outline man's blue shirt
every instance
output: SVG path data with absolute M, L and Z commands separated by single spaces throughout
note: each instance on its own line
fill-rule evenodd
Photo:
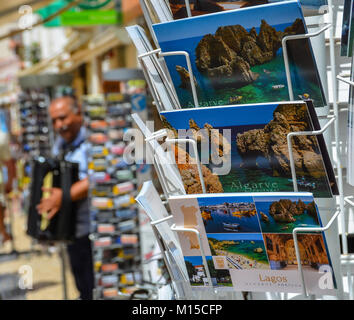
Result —
M 65 160 L 69 162 L 78 163 L 79 167 L 79 179 L 82 180 L 88 177 L 88 157 L 89 145 L 85 142 L 86 138 L 86 129 L 82 126 L 77 136 L 72 143 L 68 145 L 62 137 L 58 136 L 56 140 L 52 149 L 52 153 L 54 157 L 58 157 L 64 149 L 68 148 L 68 151 L 65 156 Z M 89 234 L 90 232 L 90 219 L 89 202 L 88 198 L 86 198 L 77 202 L 77 217 L 76 234 L 76 238 L 80 238 Z

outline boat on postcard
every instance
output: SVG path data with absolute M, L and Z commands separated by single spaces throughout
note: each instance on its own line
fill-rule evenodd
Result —
M 303 176 L 301 179 L 297 179 L 297 184 L 300 186 L 308 188 L 315 189 L 316 187 L 316 183 L 314 182 L 309 182 L 305 181 L 305 179 Z M 288 181 L 292 182 L 293 181 L 292 179 L 288 179 Z
M 281 89 L 285 87 L 285 85 L 281 84 L 277 84 L 279 85 L 274 85 L 273 84 L 272 89 L 275 90 Z
M 223 222 L 223 224 L 224 230 L 229 231 L 238 231 L 238 230 L 240 226 L 240 224 L 234 223 L 227 223 Z

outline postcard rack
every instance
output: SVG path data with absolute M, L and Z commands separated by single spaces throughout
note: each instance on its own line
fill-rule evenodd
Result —
M 178 98 L 176 94 L 173 90 L 173 83 L 169 79 L 165 72 L 163 67 L 159 62 L 158 58 L 162 57 L 169 56 L 183 55 L 186 59 L 188 72 L 191 76 L 190 79 L 190 83 L 192 90 L 192 94 L 195 107 L 199 107 L 199 103 L 195 84 L 193 80 L 194 78 L 193 71 L 191 65 L 190 58 L 188 52 L 183 51 L 169 52 L 162 52 L 160 48 L 152 51 L 147 52 L 138 56 L 139 61 L 143 70 L 145 76 L 149 85 L 150 90 L 154 99 L 154 102 L 159 112 L 165 110 L 163 104 L 159 98 L 157 91 L 150 78 L 148 70 L 143 58 L 150 56 L 155 56 L 156 67 L 162 78 L 166 82 L 167 86 L 167 93 L 170 97 L 171 101 L 175 101 L 174 109 L 181 109 Z
M 89 162 L 90 190 L 89 194 L 91 218 L 91 232 L 90 236 L 93 246 L 93 253 L 95 277 L 94 299 L 119 299 L 125 296 L 129 297 L 131 292 L 141 280 L 141 266 L 138 218 L 138 210 L 134 200 L 137 188 L 135 165 L 131 166 L 124 161 L 123 154 L 126 144 L 123 140 L 124 133 L 131 125 L 131 104 L 128 96 L 120 94 L 108 94 L 104 97 L 87 97 L 85 103 L 85 111 L 87 127 L 89 131 L 89 143 L 91 144 Z
M 337 171 L 339 195 L 336 199 L 337 205 L 333 208 L 326 208 L 330 211 L 335 212 L 323 228 L 309 228 L 305 230 L 296 227 L 293 231 L 293 236 L 296 248 L 296 256 L 298 263 L 298 270 L 301 277 L 303 293 L 304 298 L 314 299 L 314 296 L 308 294 L 304 280 L 297 239 L 297 233 L 302 231 L 317 232 L 323 232 L 331 228 L 339 216 L 341 219 L 341 233 L 343 248 L 342 261 L 351 261 L 352 259 L 348 257 L 348 248 L 347 239 L 345 233 L 345 204 L 353 205 L 349 198 L 344 196 L 342 164 L 338 153 L 339 139 L 339 112 L 337 94 L 337 80 L 344 81 L 354 86 L 353 83 L 336 75 L 336 67 L 333 11 L 334 7 L 332 0 L 328 0 L 327 11 L 320 14 L 328 13 L 329 22 L 319 30 L 315 32 L 302 35 L 288 36 L 283 38 L 282 44 L 284 55 L 283 55 L 285 66 L 290 101 L 295 101 L 292 87 L 288 55 L 286 45 L 288 41 L 299 39 L 308 39 L 319 35 L 328 31 L 329 39 L 329 48 L 331 77 L 327 80 L 333 93 L 333 103 L 332 101 L 333 114 L 318 115 L 319 119 L 328 120 L 321 130 L 306 132 L 299 132 L 288 134 L 288 144 L 290 159 L 290 165 L 294 188 L 295 193 L 298 189 L 292 149 L 291 138 L 298 135 L 319 135 L 325 132 L 332 124 L 335 128 L 332 137 L 334 141 L 333 154 L 333 162 Z M 142 68 L 146 77 L 156 105 L 159 111 L 164 110 L 163 104 L 157 97 L 155 88 L 152 81 L 150 81 L 148 71 L 144 62 L 143 58 L 150 55 L 155 57 L 155 61 L 159 62 L 158 58 L 178 54 L 183 54 L 186 58 L 188 70 L 192 76 L 190 77 L 193 99 L 196 108 L 200 105 L 194 87 L 192 68 L 188 62 L 190 60 L 187 52 L 162 52 L 157 42 L 152 28 L 153 20 L 144 4 L 143 11 L 150 31 L 152 34 L 157 50 L 150 51 L 145 54 L 138 57 Z M 344 293 L 341 283 L 338 288 L 338 297 L 343 299 Z M 166 74 L 162 76 L 167 81 L 169 86 L 174 87 Z M 351 284 L 349 287 L 349 297 L 353 298 L 353 291 Z M 189 9 L 188 0 L 186 0 L 187 13 L 190 18 L 191 14 Z M 162 63 L 158 68 L 158 72 L 165 73 Z M 180 226 L 173 226 L 174 232 L 180 232 Z M 179 141 L 166 139 L 168 144 L 175 143 Z M 172 89 L 172 100 L 178 98 Z M 338 238 L 329 240 L 337 245 Z M 341 265 L 337 273 L 343 274 Z M 180 109 L 180 105 L 176 104 L 174 109 Z M 203 191 L 206 187 L 202 181 Z M 208 265 L 204 266 L 208 271 Z M 335 277 L 341 280 L 343 277 Z M 348 276 L 348 283 L 351 281 Z M 326 107 L 330 108 L 330 104 Z M 160 179 L 164 179 L 162 175 Z M 205 256 L 202 260 L 205 261 Z M 144 0 L 140 2 L 144 3 Z
M 34 158 L 40 156 L 48 157 L 50 153 L 50 146 L 53 139 L 51 133 L 52 131 L 47 109 L 49 105 L 50 99 L 48 92 L 44 90 L 36 90 L 30 89 L 20 95 L 21 127 L 25 129 L 22 138 L 23 152 L 26 156 L 26 158 Z
M 183 272 L 177 264 L 175 268 L 172 267 L 171 262 L 171 257 L 167 254 L 169 253 L 167 244 L 166 244 L 165 240 L 161 235 L 158 230 L 158 225 L 168 221 L 172 219 L 172 215 L 168 216 L 168 217 L 157 220 L 150 220 L 150 223 L 153 230 L 154 235 L 163 258 L 165 264 L 171 278 L 172 285 L 175 296 L 177 300 L 185 298 L 190 295 L 190 291 L 188 294 L 188 286 L 187 288 L 188 279 L 185 278 Z
M 328 230 L 337 218 L 341 210 L 337 210 L 325 227 L 319 228 L 304 228 L 298 227 L 293 230 L 293 234 L 298 270 L 301 277 L 302 287 L 302 293 L 304 298 L 314 298 L 314 295 L 309 295 L 306 289 L 306 285 L 302 266 L 297 234 L 304 231 L 316 233 L 320 233 Z M 208 283 L 212 290 L 209 294 L 215 294 L 219 291 L 212 286 L 209 268 L 206 259 L 205 251 L 202 243 L 200 239 L 200 235 L 198 230 L 191 228 L 187 228 L 173 224 L 170 230 L 177 232 L 190 232 L 196 234 L 198 241 L 205 270 L 207 274 Z M 323 129 L 317 131 L 305 132 L 288 133 L 289 149 L 289 154 L 292 154 L 291 143 L 291 137 L 297 135 L 317 135 L 321 134 L 336 120 L 333 116 Z M 191 143 L 194 149 L 195 154 L 198 155 L 196 142 L 191 139 L 167 139 L 164 140 L 169 146 L 173 143 Z M 201 165 L 197 156 L 196 158 L 196 163 L 197 165 L 203 192 L 205 193 L 206 188 L 203 177 L 201 173 Z M 161 131 L 151 135 L 150 139 L 148 138 L 145 140 L 158 139 L 166 135 L 166 130 L 159 130 Z M 290 161 L 291 171 L 293 175 L 293 181 L 297 181 L 294 160 Z M 169 220 L 172 216 L 156 221 L 150 223 L 154 226 L 159 223 Z M 298 192 L 298 188 L 296 182 L 294 184 L 294 192 Z M 160 180 L 164 179 L 162 175 L 159 175 Z M 170 195 L 169 193 L 166 198 Z
M 348 245 L 346 234 L 345 225 L 345 218 L 343 213 L 342 220 L 342 227 L 343 225 L 342 232 L 342 253 L 341 260 L 343 268 L 343 274 L 346 270 L 347 281 L 349 293 L 349 299 L 354 301 L 354 287 L 353 289 L 354 284 L 352 278 L 352 274 L 350 271 L 350 266 L 354 259 L 353 254 L 349 254 Z M 354 207 L 354 202 L 351 200 L 354 196 L 346 196 L 342 195 L 340 200 L 344 203 L 343 207 L 348 204 L 350 207 Z M 354 82 L 347 79 L 337 74 L 337 80 L 345 83 L 350 85 L 350 87 L 354 87 Z M 353 58 L 352 61 L 353 64 Z M 337 131 L 338 133 L 338 128 Z
M 181 180 L 179 185 L 176 185 L 167 172 L 164 171 L 164 166 L 169 164 L 169 160 L 160 153 L 156 152 L 156 150 L 153 146 L 149 146 L 149 151 L 152 152 L 152 156 L 155 168 L 164 193 L 165 199 L 168 199 L 172 195 L 181 194 L 185 194 L 185 193 L 182 181 Z M 163 129 L 151 134 L 152 135 L 148 137 L 144 140 L 149 143 L 152 140 L 157 142 L 156 140 L 162 137 L 166 137 L 167 135 L 166 131 Z M 200 162 L 199 165 L 200 168 Z
M 232 291 L 220 291 L 211 287 L 211 289 L 207 288 L 200 289 L 196 288 L 192 289 L 187 275 L 180 264 L 181 263 L 176 256 L 176 250 L 181 250 L 174 245 L 173 240 L 167 231 L 170 230 L 176 233 L 181 232 L 191 232 L 197 235 L 200 246 L 201 242 L 198 230 L 191 228 L 178 227 L 171 223 L 173 216 L 169 214 L 164 202 L 160 199 L 158 204 L 154 209 L 150 204 L 151 200 L 149 195 L 149 205 L 140 200 L 140 193 L 137 200 L 141 206 L 146 212 L 149 217 L 151 225 L 166 266 L 170 275 L 174 295 L 177 300 L 184 299 L 203 299 L 211 299 L 215 300 L 230 299 L 237 299 L 238 292 Z M 202 259 L 204 259 L 203 265 L 206 265 L 206 268 L 208 276 L 208 283 L 212 282 L 202 245 L 200 248 L 203 254 Z M 146 181 L 143 188 L 151 183 L 153 191 L 157 194 L 157 192 L 151 181 Z M 161 213 L 165 211 L 165 215 Z

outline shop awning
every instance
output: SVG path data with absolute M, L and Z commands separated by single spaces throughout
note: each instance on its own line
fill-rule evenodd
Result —
M 89 31 L 90 30 L 73 31 L 69 38 L 67 46 L 60 52 L 47 59 L 43 60 L 31 67 L 21 71 L 18 75 L 20 77 L 32 74 L 37 74 L 49 71 L 59 73 L 66 73 L 72 71 L 81 65 L 90 61 L 94 58 L 105 53 L 111 49 L 120 45 L 125 45 L 131 42 L 126 32 L 124 27 L 117 27 L 114 26 L 105 28 L 94 36 L 93 30 Z

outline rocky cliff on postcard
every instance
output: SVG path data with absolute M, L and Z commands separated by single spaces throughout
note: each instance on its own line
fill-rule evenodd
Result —
M 243 166 L 253 167 L 257 166 L 256 160 L 259 156 L 264 157 L 268 160 L 275 176 L 285 175 L 291 177 L 291 172 L 290 163 L 287 139 L 287 135 L 291 132 L 307 131 L 310 129 L 308 125 L 309 121 L 306 107 L 294 104 L 293 106 L 287 105 L 279 105 L 273 113 L 274 117 L 263 129 L 253 129 L 237 135 L 236 143 L 240 154 L 244 161 Z M 296 172 L 302 176 L 309 176 L 315 178 L 319 178 L 327 175 L 323 167 L 322 157 L 315 136 L 298 136 L 293 139 L 293 150 Z
M 307 32 L 302 10 L 297 1 L 286 1 L 263 5 L 257 5 L 236 10 L 224 11 L 208 15 L 202 15 L 189 18 L 154 24 L 153 27 L 162 52 L 184 51 L 188 53 L 193 74 L 196 83 L 199 107 L 209 107 L 234 104 L 247 104 L 271 102 L 289 101 L 288 75 L 283 53 L 282 42 L 285 36 L 306 34 Z M 311 99 L 315 107 L 322 107 L 327 104 L 309 38 L 287 40 L 287 54 L 294 99 L 306 100 Z M 195 98 L 191 89 L 189 72 L 185 56 L 169 56 L 164 58 L 182 108 L 191 108 L 195 106 Z M 217 5 L 224 5 L 219 0 Z
M 282 38 L 287 35 L 300 34 L 305 32 L 303 23 L 301 19 L 297 19 L 291 26 L 282 31 L 278 31 L 264 20 L 262 20 L 259 33 L 253 28 L 248 32 L 245 28 L 240 25 L 236 25 L 219 27 L 214 35 L 210 34 L 204 36 L 196 48 L 196 66 L 201 73 L 207 75 L 212 81 L 213 85 L 219 85 L 227 83 L 236 87 L 241 87 L 251 83 L 257 79 L 259 75 L 251 70 L 251 67 L 263 64 L 270 61 L 276 57 L 276 53 L 282 47 Z M 225 82 L 225 77 L 230 79 Z
M 215 174 L 212 180 L 220 182 L 223 192 L 281 192 L 294 190 L 287 137 L 289 133 L 295 132 L 314 131 L 312 112 L 316 112 L 312 105 L 301 101 L 293 102 L 269 103 L 265 104 L 224 106 L 211 108 L 196 108 L 161 112 L 165 128 L 169 129 L 172 138 L 176 138 L 179 132 L 181 138 L 185 138 L 188 132 L 188 138 L 197 141 L 199 157 L 203 165 Z M 328 198 L 332 195 L 328 171 L 333 170 L 330 163 L 326 164 L 323 155 L 328 152 L 325 145 L 319 145 L 318 136 L 302 135 L 292 137 L 293 154 L 295 166 L 296 180 L 299 190 L 313 193 L 317 198 Z M 181 160 L 190 159 L 196 156 L 190 146 L 184 146 L 180 143 L 176 152 Z M 184 180 L 190 175 L 188 171 L 193 170 L 192 179 L 198 179 L 197 166 L 189 167 L 179 162 L 178 167 L 183 170 Z M 204 161 L 214 156 L 221 160 L 224 171 L 219 171 L 219 166 L 213 161 Z M 214 190 L 220 189 L 215 183 Z

